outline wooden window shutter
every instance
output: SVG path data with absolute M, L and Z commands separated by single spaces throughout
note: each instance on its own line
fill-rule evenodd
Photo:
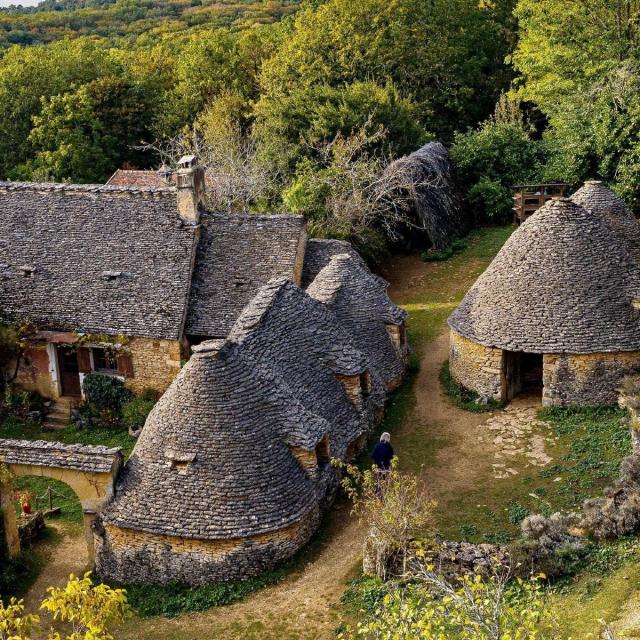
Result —
M 116 357 L 117 359 L 117 366 L 118 374 L 123 376 L 127 378 L 131 378 L 134 376 L 132 360 L 130 353 L 118 353 Z
M 92 369 L 91 370 L 91 366 L 90 349 L 85 347 L 79 347 L 77 351 L 77 355 L 78 367 L 80 373 L 90 373 Z

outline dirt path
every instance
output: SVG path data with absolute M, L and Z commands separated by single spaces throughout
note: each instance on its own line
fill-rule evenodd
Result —
M 82 531 L 78 532 L 74 528 L 70 530 L 60 523 L 48 521 L 47 525 L 55 530 L 62 539 L 56 545 L 51 554 L 50 559 L 25 597 L 25 604 L 28 612 L 37 613 L 41 602 L 47 596 L 47 588 L 53 586 L 62 586 L 66 584 L 70 574 L 81 575 L 87 568 L 87 551 L 86 542 Z
M 448 334 L 444 321 L 459 299 L 489 262 L 492 256 L 473 256 L 450 263 L 426 264 L 415 256 L 394 258 L 385 276 L 391 281 L 390 295 L 397 303 L 408 307 L 413 316 L 413 330 L 420 333 L 420 367 L 412 392 L 415 402 L 406 420 L 393 432 L 393 443 L 404 467 L 414 470 L 421 468 L 435 497 L 442 503 L 455 499 L 456 493 L 474 485 L 482 478 L 490 477 L 496 447 L 481 436 L 479 428 L 492 414 L 474 414 L 454 408 L 441 392 L 438 373 L 448 354 Z M 311 561 L 299 571 L 287 577 L 282 583 L 265 589 L 236 604 L 169 620 L 162 618 L 134 621 L 118 633 L 119 640 L 161 637 L 165 640 L 253 640 L 328 640 L 335 637 L 335 630 L 340 623 L 340 599 L 350 578 L 356 574 L 359 566 L 364 532 L 350 516 L 346 504 L 332 510 L 323 543 Z
M 143 623 L 144 635 L 138 621 L 122 634 L 121 638 L 155 637 L 161 633 L 164 638 L 222 638 L 226 640 L 299 638 L 304 640 L 333 638 L 339 622 L 339 601 L 349 579 L 356 573 L 361 557 L 361 550 L 364 533 L 358 524 L 349 515 L 347 506 L 343 505 L 332 513 L 327 538 L 315 558 L 297 575 L 291 576 L 279 585 L 264 590 L 237 604 L 172 620 L 158 619 Z M 445 331 L 430 347 L 423 358 L 415 389 L 418 400 L 416 415 L 419 428 L 402 430 L 393 435 L 402 459 L 402 451 L 413 438 L 438 440 L 444 438 L 450 443 L 439 450 L 436 465 L 424 468 L 431 489 L 438 499 L 447 498 L 485 473 L 491 473 L 492 449 L 472 435 L 476 428 L 487 420 L 487 414 L 474 414 L 453 408 L 441 393 L 438 378 L 439 370 L 448 353 L 448 335 Z

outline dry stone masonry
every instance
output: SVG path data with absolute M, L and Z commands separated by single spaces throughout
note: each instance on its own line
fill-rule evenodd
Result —
M 384 402 L 387 388 L 375 360 L 358 348 L 360 325 L 337 315 L 330 304 L 318 300 L 286 279 L 275 279 L 264 286 L 242 312 L 225 340 L 207 340 L 194 348 L 194 354 L 151 413 L 117 486 L 116 496 L 95 528 L 98 572 L 111 579 L 129 582 L 184 582 L 194 584 L 245 578 L 277 565 L 305 544 L 319 523 L 322 511 L 331 501 L 338 479 L 330 458 L 349 459 L 361 449 Z M 343 297 L 351 301 L 363 285 L 352 271 L 351 258 L 343 254 L 329 263 L 348 273 L 333 280 L 333 294 L 328 302 Z M 384 327 L 388 321 L 405 317 L 388 302 L 368 310 L 382 329 L 374 335 L 393 344 Z M 396 349 L 392 366 L 402 367 L 403 353 Z M 377 292 L 383 283 L 369 273 Z
M 387 392 L 399 384 L 407 363 L 406 316 L 387 296 L 388 283 L 373 274 L 350 244 L 338 241 L 307 241 L 305 219 L 290 215 L 226 215 L 204 210 L 205 175 L 193 157 L 184 157 L 174 179 L 147 181 L 145 176 L 116 175 L 110 185 L 72 185 L 0 183 L 0 209 L 5 223 L 0 230 L 0 308 L 4 320 L 30 320 L 35 326 L 19 366 L 18 383 L 48 396 L 78 403 L 84 374 L 118 375 L 137 393 L 147 386 L 165 392 L 151 413 L 113 492 L 114 452 L 45 443 L 0 442 L 0 455 L 15 468 L 58 478 L 73 487 L 83 501 L 91 551 L 95 543 L 97 568 L 101 575 L 122 582 L 201 583 L 247 578 L 279 564 L 307 542 L 334 496 L 339 478 L 330 458 L 350 460 L 361 450 L 383 410 Z
M 615 403 L 622 377 L 640 369 L 640 226 L 621 200 L 598 182 L 589 182 L 570 199 L 562 198 L 548 202 L 515 231 L 488 268 L 479 278 L 449 319 L 451 330 L 450 368 L 453 378 L 460 384 L 478 393 L 483 398 L 507 402 L 526 386 L 528 378 L 537 377 L 544 405 L 606 405 Z

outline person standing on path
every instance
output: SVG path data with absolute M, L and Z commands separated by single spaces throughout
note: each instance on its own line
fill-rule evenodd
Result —
M 394 451 L 390 442 L 391 438 L 389 432 L 385 432 L 381 435 L 379 443 L 376 444 L 372 452 L 371 456 L 378 469 L 382 471 L 389 471 L 391 467 L 391 463 L 394 456 Z

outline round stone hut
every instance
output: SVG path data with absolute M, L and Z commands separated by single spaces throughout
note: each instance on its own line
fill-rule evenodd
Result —
M 323 449 L 330 426 L 325 420 L 303 408 L 285 388 L 232 345 L 211 341 L 202 343 L 152 411 L 116 486 L 116 496 L 95 524 L 96 566 L 99 575 L 121 582 L 201 584 L 249 577 L 279 564 L 307 542 L 319 523 L 322 499 L 334 475 Z
M 544 405 L 569 405 L 600 406 L 616 403 L 616 390 L 624 376 L 640 369 L 640 293 L 639 226 L 623 202 L 601 184 L 592 182 L 585 185 L 572 199 L 562 198 L 548 202 L 516 230 L 449 319 L 451 332 L 450 369 L 453 379 L 461 385 L 476 392 L 485 400 L 508 401 L 523 392 L 538 394 Z

